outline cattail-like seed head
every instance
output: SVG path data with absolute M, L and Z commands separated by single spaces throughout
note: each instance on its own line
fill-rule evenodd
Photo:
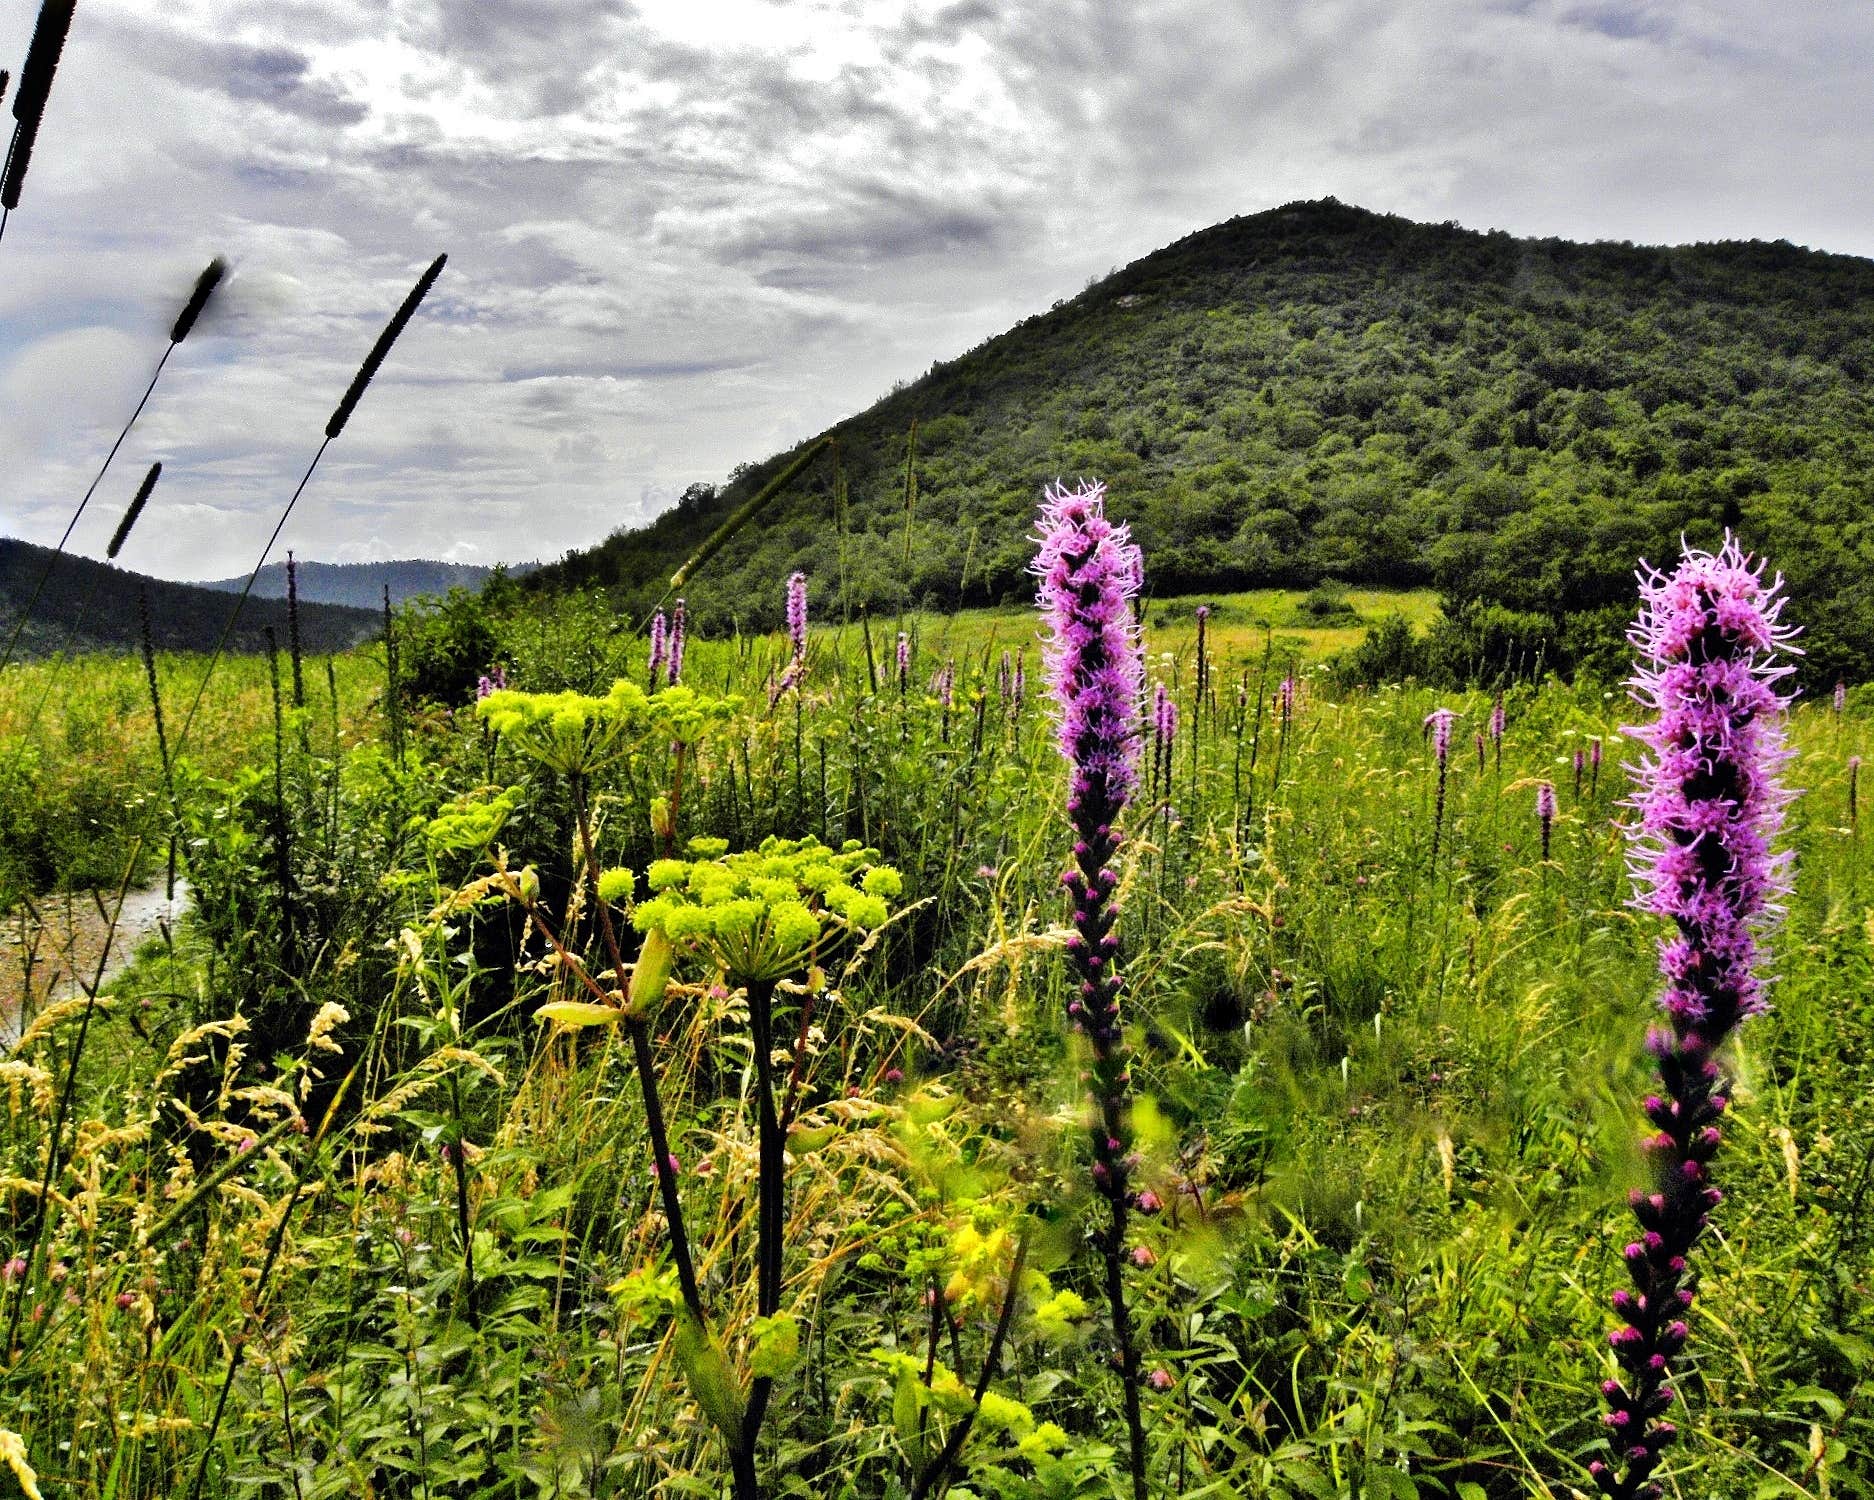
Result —
M 148 499 L 160 475 L 162 467 L 160 461 L 152 464 L 117 527 L 107 548 L 107 560 L 115 560 L 141 514 Z
M 53 81 L 75 12 L 75 0 L 44 0 L 13 97 L 12 112 L 17 122 L 0 185 L 0 206 L 10 211 L 17 206 Z
M 325 435 L 328 440 L 336 439 L 344 428 L 367 387 L 378 371 L 393 345 L 411 320 L 420 304 L 441 274 L 447 259 L 445 254 L 437 256 L 413 287 L 380 335 L 353 378 L 326 426 Z
M 179 344 L 185 340 L 225 275 L 227 267 L 222 257 L 214 257 L 199 277 L 188 299 L 172 327 L 170 338 L 171 344 Z

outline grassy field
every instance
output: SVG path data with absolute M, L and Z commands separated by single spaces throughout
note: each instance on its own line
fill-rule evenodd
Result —
M 881 689 L 872 694 L 858 628 L 815 633 L 803 682 L 779 693 L 784 641 L 692 642 L 684 680 L 740 706 L 631 736 L 558 771 L 465 712 L 411 712 L 391 749 L 363 657 L 341 665 L 342 736 L 285 734 L 275 781 L 270 704 L 253 664 L 215 687 L 230 760 L 259 751 L 253 771 L 188 780 L 179 829 L 198 909 L 175 945 L 149 949 L 103 1010 L 49 1012 L 10 1059 L 0 1158 L 9 1246 L 0 1405 L 48 1495 L 469 1495 L 725 1495 L 732 1480 L 721 1429 L 758 1374 L 774 1384 L 755 1460 L 763 1495 L 904 1497 L 954 1436 L 980 1377 L 987 1398 L 935 1491 L 979 1497 L 1128 1495 L 1085 1156 L 1078 1049 L 1065 1036 L 1064 780 L 1032 650 L 1021 701 L 999 685 L 1000 651 L 1033 641 L 1032 616 L 1000 611 L 921 620 L 908 692 L 891 678 L 889 621 L 872 622 Z M 1595 685 L 1513 687 L 1499 760 L 1484 694 L 1336 690 L 1315 664 L 1341 631 L 1296 629 L 1297 595 L 1213 599 L 1209 692 L 1199 695 L 1192 600 L 1149 606 L 1147 659 L 1180 711 L 1131 812 L 1119 888 L 1141 1187 L 1126 1271 L 1144 1357 L 1152 1495 L 1567 1497 L 1603 1443 L 1598 1392 L 1639 1158 L 1657 924 L 1629 909 L 1620 818 L 1625 697 Z M 1797 883 L 1776 948 L 1773 1012 L 1743 1030 L 1718 1178 L 1728 1194 L 1701 1264 L 1670 1494 L 1837 1497 L 1874 1494 L 1873 961 L 1851 761 L 1874 741 L 1859 694 L 1794 713 Z M 776 1312 L 758 1283 L 756 987 L 690 957 L 644 1027 L 712 1342 L 687 1331 L 629 1022 L 572 1030 L 533 1019 L 541 1004 L 590 1003 L 612 961 L 593 894 L 574 873 L 583 810 L 599 865 L 637 872 L 694 834 L 748 850 L 770 835 L 862 840 L 903 875 L 882 932 L 825 946 L 773 990 L 773 1044 L 793 1107 Z M 594 691 L 647 677 L 644 648 L 586 606 L 503 624 L 515 687 Z M 133 701 L 140 668 L 87 663 L 72 702 Z M 1437 705 L 1459 712 L 1443 802 L 1423 719 Z M 133 726 L 108 742 L 120 774 L 151 761 Z M 1535 810 L 1540 781 L 1559 793 L 1547 859 Z M 604 911 L 633 946 L 630 899 L 611 883 Z M 1292 654 L 1300 685 L 1285 717 L 1274 692 Z M 1362 616 L 1431 600 L 1351 596 Z

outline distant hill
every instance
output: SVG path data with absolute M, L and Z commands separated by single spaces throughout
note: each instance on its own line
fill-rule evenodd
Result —
M 1728 527 L 1791 576 L 1790 617 L 1806 624 L 1812 671 L 1874 677 L 1874 262 L 1775 242 L 1660 248 L 1524 239 L 1370 213 L 1325 199 L 1227 221 L 1145 257 L 912 382 L 833 428 L 839 461 L 821 457 L 780 501 L 722 549 L 687 590 L 702 628 L 777 623 L 788 573 L 807 571 L 816 611 L 917 600 L 941 606 L 1028 598 L 1034 501 L 1052 478 L 1101 477 L 1146 551 L 1148 588 L 1160 594 L 1319 581 L 1437 587 L 1454 607 L 1476 600 L 1535 619 L 1557 642 L 1617 640 L 1613 624 L 1632 607 L 1635 558 L 1676 556 L 1680 535 L 1710 544 Z M 608 587 L 639 610 L 718 523 L 801 449 L 740 468 L 720 491 L 699 486 L 658 520 L 540 569 L 525 588 Z M 905 457 L 914 421 L 917 454 L 907 547 Z
M 234 602 L 225 592 L 158 579 L 61 553 L 22 636 L 19 656 L 48 656 L 71 639 L 76 650 L 133 650 L 139 642 L 138 599 L 140 589 L 148 599 L 154 643 L 161 649 L 212 650 L 225 625 Z M 322 653 L 346 649 L 372 637 L 381 627 L 381 614 L 327 604 L 301 603 L 300 635 L 305 650 Z M 21 610 L 29 598 L 53 550 L 14 539 L 0 538 L 0 643 L 11 637 Z M 286 605 L 279 600 L 249 597 L 229 644 L 232 651 L 264 650 L 266 628 L 272 626 L 283 649 L 288 638 Z
M 456 587 L 478 591 L 496 569 L 489 567 L 417 559 L 347 564 L 296 561 L 297 591 L 301 601 L 381 610 L 384 588 L 388 585 L 393 606 L 417 595 L 441 596 Z M 287 592 L 285 562 L 275 562 L 264 567 L 254 584 L 253 597 L 284 600 Z M 201 582 L 198 587 L 237 593 L 247 580 L 243 577 Z M 509 576 L 521 577 L 538 566 L 533 562 L 508 567 Z

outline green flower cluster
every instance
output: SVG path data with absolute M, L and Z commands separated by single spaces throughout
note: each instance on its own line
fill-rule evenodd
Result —
M 652 894 L 633 909 L 633 924 L 642 932 L 662 931 L 673 943 L 700 948 L 716 956 L 726 974 L 743 982 L 779 979 L 806 966 L 828 933 L 875 930 L 888 920 L 888 901 L 902 893 L 902 879 L 895 869 L 875 862 L 878 853 L 851 840 L 837 851 L 812 838 L 789 840 L 770 837 L 754 850 L 729 855 L 723 839 L 696 838 L 689 845 L 692 860 L 662 859 L 651 863 L 645 880 Z
M 432 854 L 466 851 L 479 852 L 489 845 L 507 819 L 521 803 L 522 794 L 519 788 L 510 787 L 491 794 L 487 788 L 467 794 L 444 806 L 424 827 L 424 841 Z
M 532 693 L 507 688 L 492 693 L 478 703 L 477 712 L 505 741 L 552 769 L 569 776 L 588 775 L 626 756 L 635 746 L 648 738 L 693 745 L 714 725 L 731 718 L 741 705 L 739 697 L 709 697 L 685 685 L 673 685 L 649 696 L 633 682 L 619 678 L 603 698 L 574 692 Z

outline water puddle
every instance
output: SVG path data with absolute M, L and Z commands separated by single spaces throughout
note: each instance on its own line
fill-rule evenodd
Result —
M 46 895 L 13 908 L 0 923 L 0 1050 L 15 1044 L 23 1024 L 49 1004 L 78 995 L 98 977 L 100 956 L 104 957 L 102 984 L 122 973 L 143 941 L 177 922 L 186 906 L 189 892 L 186 881 L 178 879 L 173 901 L 167 896 L 163 880 L 127 891 L 112 936 L 110 915 L 115 893 L 86 891 Z

